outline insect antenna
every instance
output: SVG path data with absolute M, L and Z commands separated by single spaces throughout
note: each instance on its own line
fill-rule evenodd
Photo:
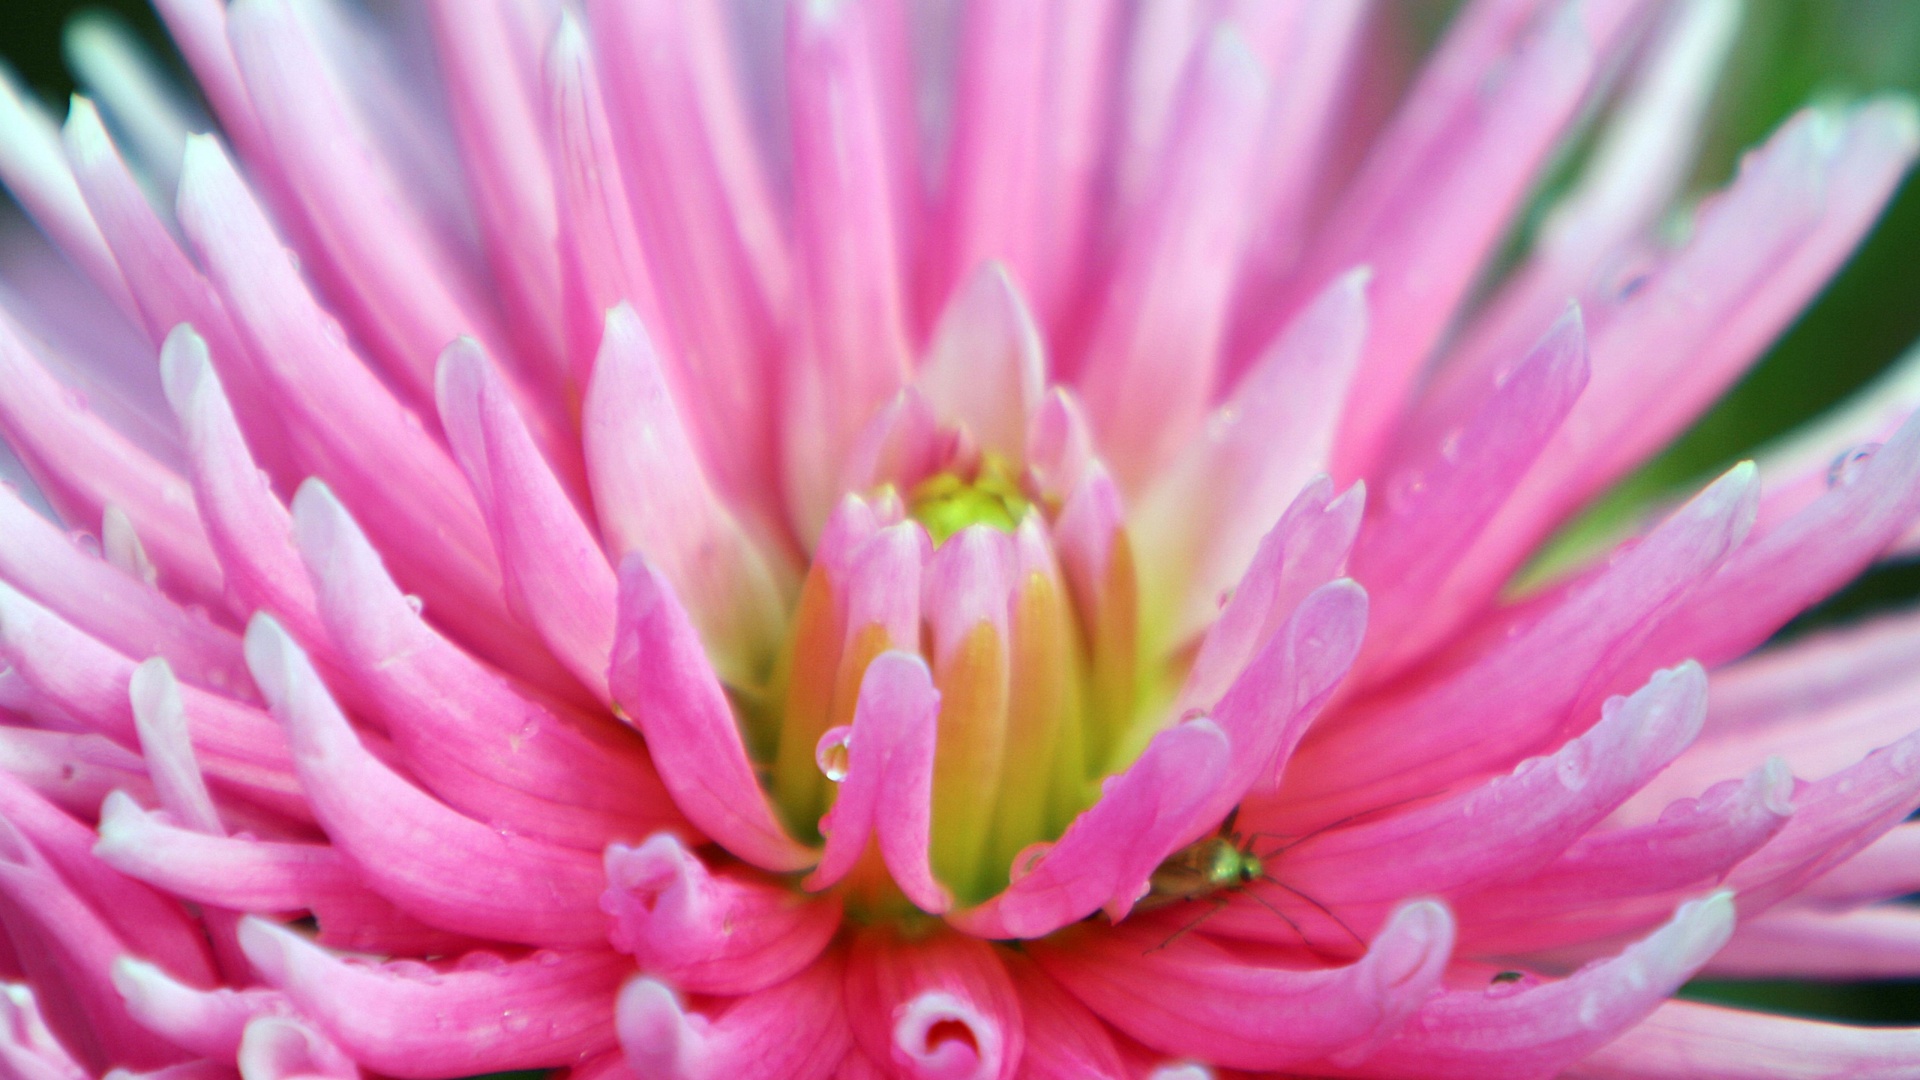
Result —
M 1261 873 L 1261 879 L 1304 901 L 1336 924 L 1365 951 L 1368 944 L 1355 930 L 1327 906 L 1298 889 L 1278 880 L 1267 873 Z M 1303 934 L 1303 940 L 1307 940 Z
M 1378 814 L 1428 798 L 1429 794 L 1421 794 L 1359 811 L 1323 824 L 1303 834 L 1288 834 L 1268 832 L 1248 833 L 1244 838 L 1249 844 L 1262 838 L 1279 839 L 1286 842 L 1266 853 L 1252 852 L 1262 859 L 1271 858 L 1320 835 L 1358 822 L 1373 815 Z M 1240 808 L 1236 807 L 1234 812 L 1227 820 L 1231 823 Z
M 1142 955 L 1148 955 L 1166 948 L 1185 934 L 1196 929 L 1204 922 L 1227 906 L 1227 900 L 1223 895 L 1205 898 L 1212 906 L 1184 925 L 1169 937 Z

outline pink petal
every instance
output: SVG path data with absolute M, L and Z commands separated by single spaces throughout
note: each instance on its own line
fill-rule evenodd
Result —
M 0 994 L 0 1067 L 21 1080 L 87 1080 L 92 1076 L 56 1039 L 41 1014 L 32 989 L 25 984 L 7 984 Z
M 316 818 L 372 887 L 407 912 L 436 927 L 509 941 L 556 946 L 597 944 L 605 940 L 606 924 L 596 905 L 604 880 L 598 860 L 586 852 L 504 832 L 454 811 L 406 781 L 370 754 L 352 731 L 301 651 L 269 617 L 256 616 L 248 630 L 247 653 L 255 677 L 289 735 L 297 771 Z
M 1744 923 L 1705 969 L 1708 977 L 1727 978 L 1845 980 L 1910 979 L 1920 972 L 1920 915 L 1903 905 L 1888 904 L 1850 912 L 1827 912 L 1775 909 L 1754 920 Z
M 9 489 L 0 489 L 0 577 L 82 630 L 126 655 L 164 656 L 184 678 L 204 688 L 246 697 L 251 690 L 238 650 L 238 636 L 170 600 L 164 593 L 88 552 Z
M 697 620 L 708 649 L 729 679 L 744 682 L 760 677 L 782 628 L 783 600 L 772 567 L 710 484 L 684 423 L 681 400 L 670 391 L 653 340 L 632 309 L 623 305 L 605 314 L 605 330 L 582 408 L 582 437 L 595 505 L 608 549 L 617 559 L 640 550 L 659 568 Z
M 966 933 L 992 938 L 1037 938 L 1104 908 L 1112 919 L 1121 919 L 1148 889 L 1150 876 L 1162 861 L 1210 824 L 1204 815 L 1229 766 L 1230 746 L 1214 722 L 1200 717 L 1159 733 L 1130 768 L 1104 781 L 1099 801 L 1078 816 L 1053 845 L 1017 858 L 1008 888 L 984 904 L 949 916 L 948 921 Z
M 1705 711 L 1707 679 L 1696 664 L 1659 673 L 1633 697 L 1608 701 L 1598 724 L 1551 755 L 1523 761 L 1512 773 L 1435 802 L 1324 832 L 1285 849 L 1271 871 L 1291 889 L 1344 912 L 1351 905 L 1381 911 L 1404 895 L 1423 893 L 1442 895 L 1533 871 L 1549 862 L 1676 757 L 1696 736 Z M 1362 932 L 1376 916 L 1359 915 Z
M 1338 277 L 1315 302 L 1294 319 L 1228 399 L 1214 410 L 1200 434 L 1145 493 L 1130 526 L 1145 574 L 1148 609 L 1167 608 L 1177 621 L 1172 639 L 1179 641 L 1215 618 L 1218 597 L 1234 589 L 1254 559 L 1262 538 L 1309 482 L 1329 469 L 1335 413 L 1324 405 L 1342 395 L 1366 334 L 1365 270 Z
M 256 1016 L 292 1017 L 295 1011 L 291 1002 L 278 990 L 257 987 L 245 989 L 220 987 L 205 991 L 182 983 L 155 965 L 128 955 L 113 963 L 112 982 L 126 1004 L 129 1014 L 145 1027 L 193 1053 L 224 1059 L 233 1059 L 240 1047 L 247 1024 Z
M 1021 1076 L 1037 1080 L 1123 1080 L 1131 1075 L 1123 1062 L 1110 1030 L 1090 1010 L 1029 960 L 1022 958 L 1007 960 L 1018 990 L 1027 1039 L 1021 1062 Z
M 1767 1080 L 1795 1076 L 1842 1076 L 1857 1080 L 1896 1080 L 1909 1072 L 1920 1047 L 1920 1029 L 1902 1028 L 1869 1029 L 1791 1017 L 1766 1015 L 1683 1001 L 1662 1003 L 1651 1016 L 1567 1071 L 1568 1080 Z
M 635 978 L 621 990 L 616 1008 L 616 1026 L 632 1074 L 669 1080 L 821 1080 L 832 1075 L 850 1050 L 851 1040 L 842 1002 L 842 964 L 830 956 L 774 987 L 734 1000 L 730 1006 L 712 1015 L 690 1012 L 668 985 L 648 977 Z
M 362 1075 L 357 1065 L 339 1048 L 306 1021 L 288 1017 L 263 1016 L 250 1021 L 245 1028 L 236 1060 L 244 1080 L 360 1080 Z
M 0 317 L 0 431 L 28 465 L 37 484 L 66 520 L 83 526 L 100 521 L 103 510 L 113 504 L 128 514 L 168 589 L 207 601 L 217 601 L 221 594 L 222 572 L 199 521 L 186 482 L 87 409 L 81 397 L 64 389 L 35 355 L 9 317 Z
M 1471 662 L 1437 679 L 1413 683 L 1403 691 L 1373 698 L 1341 713 L 1335 727 L 1324 727 L 1302 746 L 1284 794 L 1297 825 L 1309 827 L 1430 791 L 1480 771 L 1503 768 L 1566 737 L 1568 724 L 1584 716 L 1575 710 L 1596 706 L 1591 683 L 1621 670 L 1621 643 L 1642 632 L 1728 557 L 1753 520 L 1756 493 L 1751 465 L 1735 468 L 1594 577 L 1561 595 L 1545 612 L 1514 622 L 1507 636 L 1497 637 Z M 1474 740 L 1454 738 L 1453 717 L 1479 716 Z M 1489 713 L 1483 703 L 1498 699 L 1503 708 Z
M 1808 884 L 1795 898 L 1803 902 L 1844 907 L 1897 898 L 1920 890 L 1920 823 L 1898 825 L 1868 845 L 1850 859 Z
M 1724 781 L 1696 799 L 1677 800 L 1652 823 L 1594 831 L 1579 839 L 1548 866 L 1526 878 L 1480 890 L 1453 901 L 1462 921 L 1461 947 L 1478 955 L 1511 955 L 1647 929 L 1666 917 L 1667 899 L 1707 888 L 1778 833 L 1791 816 L 1793 780 L 1777 759 L 1741 780 Z
M 1069 938 L 1032 950 L 1043 968 L 1084 1003 L 1124 1033 L 1166 1054 L 1196 1057 L 1233 1068 L 1270 1070 L 1368 1045 L 1392 1033 L 1435 992 L 1451 951 L 1454 927 L 1450 914 L 1437 902 L 1418 901 L 1401 908 L 1379 932 L 1363 958 L 1346 967 L 1304 968 L 1264 966 L 1198 935 L 1181 935 L 1170 942 L 1162 924 Z
M 851 731 L 842 736 L 850 758 L 833 807 L 819 823 L 827 842 L 819 866 L 803 882 L 810 891 L 826 888 L 846 875 L 875 840 L 891 878 L 914 904 L 933 915 L 944 912 L 952 903 L 951 893 L 934 878 L 929 862 L 936 731 L 940 700 L 925 662 L 912 652 L 888 651 L 870 662 L 862 679 Z
M 1244 39 L 1232 29 L 1221 29 L 1189 59 L 1171 122 L 1170 144 L 1156 165 L 1148 199 L 1116 255 L 1116 267 L 1088 345 L 1081 381 L 1089 413 L 1101 437 L 1106 459 L 1129 490 L 1138 489 L 1199 424 L 1212 389 L 1239 252 L 1248 234 L 1246 176 L 1253 162 L 1270 89 Z
M 1415 1075 L 1433 1080 L 1495 1080 L 1552 1076 L 1646 1018 L 1725 943 L 1734 925 L 1733 903 L 1726 893 L 1682 905 L 1668 925 L 1613 958 L 1593 964 L 1565 979 L 1512 990 L 1474 988 L 1448 989 L 1423 1005 L 1378 1051 L 1353 1067 L 1329 1069 L 1330 1074 L 1388 1078 Z
M 890 160 L 866 17 L 859 7 L 806 5 L 790 10 L 787 25 L 788 114 L 793 138 L 794 223 L 801 292 L 801 352 L 783 389 L 789 500 L 804 521 L 823 518 L 837 492 L 827 489 L 835 475 L 833 467 L 874 408 L 892 396 L 907 379 L 909 359 L 901 269 L 901 225 L 894 220 Z
M 609 884 L 600 906 L 614 919 L 610 937 L 614 947 L 634 956 L 643 969 L 690 993 L 723 995 L 751 994 L 794 976 L 818 957 L 839 929 L 842 907 L 838 897 L 811 899 L 747 874 L 725 871 L 713 873 L 674 836 L 662 832 L 638 847 L 610 844 L 605 857 Z
M 687 615 L 659 573 L 637 552 L 622 562 L 618 626 L 610 676 L 613 697 L 646 738 L 660 776 L 688 819 L 735 855 L 758 866 L 778 872 L 802 869 L 816 860 L 814 854 L 786 835 L 758 783 L 728 701 L 704 655 Z
M 1585 332 L 1578 308 L 1570 309 L 1512 371 L 1487 381 L 1458 424 L 1422 442 L 1404 436 L 1380 470 L 1383 493 L 1355 551 L 1352 573 L 1368 587 L 1376 607 L 1369 663 L 1389 671 L 1432 647 L 1482 597 L 1460 594 L 1454 566 L 1517 485 L 1573 407 L 1589 380 Z
M 847 965 L 845 991 L 847 1015 L 857 1047 L 874 1063 L 891 1063 L 894 1074 L 913 1080 L 1013 1080 L 1022 1059 L 1025 1030 L 1019 998 L 1006 969 L 993 948 L 977 940 L 944 933 L 916 942 L 901 941 L 882 929 L 855 939 Z
M 0 725 L 0 770 L 73 816 L 89 820 L 98 812 L 103 797 L 119 788 L 142 795 L 151 795 L 142 758 L 104 736 L 42 730 Z
M 1026 432 L 1045 391 L 1046 361 L 1043 340 L 1014 278 L 1004 264 L 990 261 L 975 269 L 949 299 L 928 345 L 916 383 L 946 425 L 965 425 L 983 449 L 1005 455 L 1011 462 L 1024 460 Z
M 359 1064 L 390 1076 L 423 1078 L 570 1064 L 613 1043 L 611 1006 L 617 985 L 629 969 L 625 960 L 611 953 L 538 953 L 514 961 L 479 952 L 437 969 L 406 961 L 375 965 L 346 962 L 287 929 L 256 917 L 241 922 L 241 943 L 265 980 L 280 989 Z
M 0 179 L 17 204 L 52 241 L 122 312 L 133 313 L 137 310 L 124 277 L 88 208 L 65 158 L 56 124 L 9 72 L 0 81 L 0 163 Z
M 429 628 L 385 571 L 372 547 L 323 484 L 304 484 L 293 504 L 296 540 L 318 590 L 320 614 L 354 684 L 370 697 L 371 714 L 386 722 L 414 776 L 457 809 L 510 830 L 583 849 L 595 856 L 614 838 L 638 839 L 680 820 L 638 739 L 600 717 L 583 717 L 536 700 Z
M 607 701 L 606 670 L 612 646 L 617 582 L 595 536 L 569 501 L 564 487 L 545 463 L 479 342 L 461 337 L 442 352 L 434 386 L 442 424 L 485 516 L 504 570 L 507 601 L 516 614 L 536 632 L 550 652 L 602 701 Z

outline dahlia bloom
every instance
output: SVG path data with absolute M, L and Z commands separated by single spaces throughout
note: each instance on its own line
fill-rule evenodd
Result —
M 0 261 L 0 425 L 32 484 L 0 493 L 0 1018 L 0 1061 L 13 1077 L 441 1077 L 541 1067 L 600 1077 L 1174 1078 L 1236 1073 L 1405 1078 L 1913 1076 L 1920 1032 L 1861 1030 L 1667 1000 L 1696 972 L 1847 977 L 1920 973 L 1920 914 L 1885 901 L 1920 888 L 1916 617 L 1902 616 L 1742 657 L 1904 539 L 1920 511 L 1920 377 L 1898 373 L 1841 415 L 1522 594 L 1501 591 L 1559 523 L 1697 416 L 1792 318 L 1868 229 L 1920 146 L 1913 107 L 1892 99 L 1806 111 L 1750 155 L 1729 187 L 1665 225 L 1738 10 L 1726 0 L 1474 0 L 1393 106 L 1389 55 L 1359 2 L 911 3 L 454 0 L 371 13 L 325 0 L 156 0 L 211 109 L 207 118 L 110 29 L 83 25 L 71 44 L 85 83 L 62 129 L 15 89 L 0 95 L 0 173 L 43 237 L 14 236 Z M 1591 122 L 1599 132 L 1575 185 L 1508 270 L 1496 255 L 1547 163 Z

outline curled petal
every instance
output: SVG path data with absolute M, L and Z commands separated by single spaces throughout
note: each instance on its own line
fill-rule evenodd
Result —
M 351 1058 L 312 1025 L 298 1018 L 262 1015 L 246 1024 L 236 1058 L 242 1080 L 360 1080 L 362 1074 Z
M 856 940 L 847 964 L 846 1006 L 856 1045 L 871 1061 L 891 1063 L 896 1074 L 917 1080 L 1008 1080 L 1016 1074 L 1023 1056 L 1025 1025 L 1017 993 L 1001 958 L 986 943 L 949 934 L 911 943 L 891 938 L 883 930 Z
M 128 955 L 115 962 L 112 971 L 113 982 L 129 1012 L 141 1024 L 174 1043 L 197 1054 L 226 1059 L 236 1055 L 248 1025 L 256 1016 L 293 1016 L 294 1006 L 280 990 L 261 988 L 236 989 L 225 987 L 203 990 L 181 983 L 156 965 Z
M 831 957 L 812 965 L 789 980 L 738 999 L 713 1016 L 690 1011 L 670 987 L 650 977 L 635 978 L 620 991 L 614 1021 L 632 1073 L 664 1080 L 822 1080 L 833 1075 L 852 1047 L 842 1001 L 842 963 Z
M 744 873 L 711 873 L 677 838 L 663 832 L 637 847 L 611 844 L 606 853 L 608 888 L 600 904 L 614 922 L 609 936 L 615 948 L 633 955 L 645 971 L 664 977 L 686 992 L 735 996 L 752 993 L 789 978 L 814 961 L 838 930 L 843 907 L 837 897 L 810 899 Z

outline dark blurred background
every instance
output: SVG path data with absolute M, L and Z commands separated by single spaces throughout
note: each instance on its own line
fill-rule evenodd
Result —
M 1920 183 L 1909 180 L 1877 227 L 1846 268 L 1738 387 L 1671 448 L 1595 508 L 1595 520 L 1614 520 L 1671 490 L 1725 467 L 1751 449 L 1834 404 L 1920 340 Z M 1719 93 L 1695 182 L 1700 191 L 1719 186 L 1731 175 L 1739 156 L 1801 104 L 1892 90 L 1920 93 L 1920 0 L 1749 0 L 1739 43 Z M 148 6 L 139 0 L 0 0 L 0 53 L 45 99 L 60 103 L 73 88 L 61 56 L 61 28 L 77 10 L 104 10 L 118 15 L 174 62 Z M 1772 1010 L 1866 1021 L 1920 1022 L 1920 982 L 1871 984 L 1695 983 L 1688 994 Z M 1790 628 L 1789 633 L 1920 597 L 1920 564 L 1880 568 Z M 1428 28 L 1441 24 L 1452 0 L 1432 0 L 1408 12 L 1412 22 Z

